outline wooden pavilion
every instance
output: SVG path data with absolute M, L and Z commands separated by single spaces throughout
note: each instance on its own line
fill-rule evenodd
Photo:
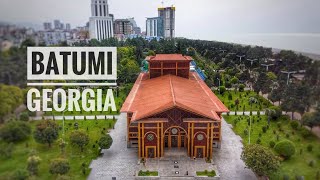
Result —
M 212 158 L 213 148 L 219 146 L 221 139 L 221 113 L 229 111 L 205 83 L 200 78 L 196 72 L 191 72 L 190 67 L 191 57 L 178 54 L 158 54 L 155 56 L 150 56 L 145 59 L 149 62 L 149 72 L 140 74 L 135 83 L 129 95 L 121 108 L 121 112 L 127 113 L 127 139 L 128 147 L 138 147 L 138 158 L 154 158 L 164 156 L 166 148 L 184 148 L 190 157 L 201 158 Z

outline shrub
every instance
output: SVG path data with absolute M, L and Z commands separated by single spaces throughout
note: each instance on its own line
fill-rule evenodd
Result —
M 302 128 L 300 132 L 301 132 L 301 134 L 304 138 L 308 138 L 312 136 L 311 132 L 305 128 Z
M 280 129 L 282 126 L 281 122 L 277 122 L 277 127 Z
M 279 142 L 275 145 L 275 151 L 280 155 L 286 159 L 288 159 L 293 155 L 295 154 L 295 147 L 293 143 L 294 142 L 292 142 L 288 140 L 284 140 Z
M 232 100 L 233 98 L 231 93 L 229 93 L 228 96 L 228 100 Z
M 261 142 L 261 139 L 259 137 L 256 142 L 258 144 L 262 143 Z
M 239 87 L 239 92 L 243 92 L 245 87 L 245 85 L 244 84 L 240 84 Z
M 299 123 L 296 121 L 291 121 L 290 123 L 291 127 L 295 130 L 297 130 L 299 126 Z
M 290 138 L 290 136 L 287 132 L 286 134 L 286 138 Z
M 109 149 L 112 144 L 113 140 L 111 136 L 109 134 L 105 134 L 107 135 L 102 136 L 99 140 L 98 144 L 101 149 Z
M 56 158 L 58 159 L 54 159 L 51 163 L 50 165 L 49 172 L 52 174 L 58 174 L 62 175 L 67 173 L 70 169 L 70 166 L 68 160 L 60 158 Z
M 7 158 L 11 158 L 12 156 L 12 154 L 14 150 L 14 145 L 11 141 L 11 143 L 7 144 L 6 143 L 0 144 L 0 157 L 3 156 Z
M 307 150 L 308 152 L 312 152 L 313 149 L 313 145 L 310 144 L 307 146 Z
M 28 121 L 29 119 L 29 113 L 27 112 L 23 112 L 22 114 L 21 112 L 19 119 L 22 121 Z
M 11 177 L 10 179 L 17 180 L 26 180 L 28 177 L 28 171 L 20 169 L 15 171 L 14 172 Z
M 249 132 L 248 129 L 245 129 L 244 131 L 244 135 L 247 136 Z
M 267 129 L 266 125 L 265 127 L 264 125 L 262 128 L 263 133 L 266 133 Z
M 7 142 L 16 142 L 21 141 L 26 139 L 30 136 L 31 132 L 31 128 L 29 124 L 29 123 L 21 121 L 11 121 L 7 123 L 0 128 L 0 138 Z
M 311 160 L 308 165 L 311 167 L 314 167 L 314 163 L 315 164 L 313 160 Z
M 223 93 L 227 91 L 226 90 L 225 86 L 220 86 L 219 89 L 221 94 L 225 94 Z
M 275 143 L 274 141 L 270 141 L 269 144 L 269 145 L 272 149 L 273 147 L 274 149 Z
M 280 165 L 280 161 L 278 157 L 274 155 L 272 151 L 267 148 L 257 144 L 252 144 L 244 147 L 244 149 L 241 155 L 241 159 L 245 162 L 246 167 L 250 168 L 254 171 L 260 176 L 265 175 L 269 175 L 275 172 L 279 169 Z

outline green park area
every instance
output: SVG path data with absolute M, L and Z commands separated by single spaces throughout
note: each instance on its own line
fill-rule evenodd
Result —
M 11 132 L 19 133 L 23 132 L 27 134 L 20 136 L 14 133 L 6 132 L 15 138 L 5 138 L 0 141 L 1 150 L 0 159 L 0 179 L 19 179 L 19 177 L 30 177 L 36 179 L 86 179 L 90 172 L 89 165 L 91 161 L 99 156 L 101 143 L 100 145 L 101 137 L 106 137 L 108 130 L 114 126 L 116 120 L 71 120 L 64 123 L 65 134 L 63 136 L 63 121 L 49 121 L 55 123 L 57 128 L 56 133 L 53 133 L 52 128 L 45 128 L 46 121 L 33 121 L 29 122 L 15 121 L 15 123 L 19 123 L 20 125 L 14 124 L 16 125 L 11 124 L 11 128 L 4 128 L 4 126 L 8 126 L 9 122 L 2 126 L 1 134 L 4 135 L 4 129 L 15 129 Z M 36 139 L 36 129 L 42 129 L 43 131 L 49 138 L 45 140 L 38 134 Z M 28 125 L 31 129 L 31 132 L 24 127 Z M 29 176 L 30 172 L 37 174 L 33 176 Z M 54 168 L 53 163 L 59 164 Z M 21 128 L 19 131 L 14 128 L 15 127 Z M 64 163 L 58 163 L 56 162 L 66 162 Z M 51 142 L 50 145 L 46 142 Z
M 275 172 L 270 175 L 270 179 L 301 179 L 302 175 L 306 179 L 316 179 L 320 177 L 320 166 L 319 162 L 320 158 L 320 146 L 319 139 L 312 134 L 304 127 L 303 127 L 296 121 L 289 120 L 286 116 L 282 116 L 274 120 L 270 120 L 270 124 L 268 126 L 268 116 L 252 116 L 250 139 L 251 144 L 259 144 L 271 150 L 276 155 L 280 157 L 280 168 Z M 244 146 L 249 144 L 249 137 L 250 123 L 249 116 L 224 116 L 225 120 L 230 124 L 232 124 L 234 132 L 242 138 Z M 279 143 L 288 140 L 293 143 L 293 147 L 287 147 L 281 150 L 287 153 L 291 153 L 289 157 L 285 157 L 276 149 Z
M 237 91 L 224 91 L 223 93 L 219 93 L 219 91 L 214 92 L 223 103 L 227 106 L 230 111 L 236 111 L 240 112 L 247 111 L 261 111 L 271 106 L 273 105 L 266 99 L 256 93 L 252 91 L 241 91 L 243 92 Z

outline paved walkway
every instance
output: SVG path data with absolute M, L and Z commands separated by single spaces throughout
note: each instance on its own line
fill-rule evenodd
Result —
M 178 155 L 171 156 L 169 152 L 165 153 L 165 157 L 159 160 L 148 160 L 146 166 L 148 170 L 158 170 L 161 176 L 168 176 L 166 177 L 161 177 L 161 179 L 173 179 L 178 176 L 184 176 L 187 170 L 190 176 L 194 175 L 194 171 L 197 169 L 202 169 L 204 170 L 209 168 L 218 169 L 218 172 L 222 180 L 240 179 L 241 180 L 254 180 L 256 178 L 252 171 L 244 168 L 245 166 L 240 157 L 242 149 L 242 145 L 240 137 L 234 134 L 230 126 L 224 120 L 222 126 L 223 140 L 221 149 L 214 149 L 214 160 L 213 164 L 207 163 L 202 159 L 199 159 L 195 161 L 183 155 Z M 137 149 L 127 148 L 126 143 L 126 118 L 124 113 L 119 116 L 114 130 L 111 130 L 110 134 L 113 139 L 113 144 L 109 150 L 103 150 L 103 155 L 97 159 L 92 161 L 90 168 L 92 169 L 88 179 L 91 180 L 101 179 L 106 180 L 110 180 L 115 177 L 119 180 L 129 180 L 135 178 L 135 173 L 141 169 L 146 169 L 143 165 L 138 162 L 137 153 Z M 179 164 L 179 168 L 174 169 L 174 163 L 176 160 Z M 177 171 L 179 171 L 179 175 L 169 177 Z M 186 177 L 182 177 L 182 179 L 186 179 Z
M 225 120 L 223 120 L 222 123 L 222 139 L 221 148 L 219 149 L 214 149 L 213 157 L 214 161 L 217 165 L 220 173 L 220 179 L 225 180 L 253 180 L 257 179 L 254 173 L 250 170 L 245 168 L 245 164 L 244 163 L 240 158 L 240 157 L 242 150 L 243 144 L 242 146 L 241 138 L 233 132 L 232 127 L 231 125 L 227 124 Z
M 102 150 L 103 156 L 98 158 L 97 160 L 93 160 L 90 166 L 92 169 L 90 174 L 88 178 L 90 180 L 110 180 L 115 177 L 119 180 L 134 179 L 135 172 L 137 171 L 137 166 L 138 162 L 137 153 L 138 155 L 137 149 L 127 148 L 126 137 L 126 115 L 122 113 L 119 117 L 115 125 L 115 129 L 110 131 L 110 134 L 113 139 L 113 143 L 109 150 Z

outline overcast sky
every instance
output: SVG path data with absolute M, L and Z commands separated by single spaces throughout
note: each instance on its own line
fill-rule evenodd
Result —
M 320 0 L 164 0 L 164 5 L 169 6 L 174 5 L 176 8 L 176 36 L 183 37 L 213 40 L 223 34 L 228 38 L 227 34 L 266 33 L 275 33 L 279 34 L 286 33 L 301 33 L 305 34 L 312 33 L 320 33 Z M 84 25 L 88 21 L 90 14 L 90 0 L 0 0 L 0 21 L 13 22 L 31 22 L 37 24 L 41 24 L 45 21 L 51 21 L 54 19 L 60 19 L 61 21 L 71 23 L 72 27 Z M 109 5 L 110 13 L 114 14 L 116 18 L 134 17 L 144 32 L 145 29 L 145 18 L 157 16 L 157 8 L 161 6 L 161 0 L 109 0 Z

